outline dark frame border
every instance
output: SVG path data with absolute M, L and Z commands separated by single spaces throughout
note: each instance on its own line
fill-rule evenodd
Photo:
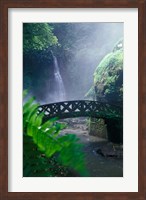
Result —
M 146 70 L 144 67 L 144 60 L 146 62 L 146 32 L 144 29 L 144 21 L 146 6 L 145 0 L 82 0 L 27 0 L 1 0 L 0 3 L 0 98 L 1 96 L 0 103 L 0 163 L 0 196 L 2 200 L 24 200 L 26 199 L 31 200 L 35 199 L 42 200 L 42 199 L 47 200 L 47 199 L 54 200 L 95 200 L 99 199 L 112 200 L 142 200 L 146 199 L 146 193 L 145 195 L 146 187 L 145 183 L 146 177 L 145 169 L 146 165 L 146 158 L 144 158 L 144 154 L 146 150 L 146 137 L 143 132 L 146 131 L 146 125 L 145 121 L 146 117 L 146 103 L 144 97 L 146 94 Z M 139 148 L 138 149 L 138 185 L 138 192 L 119 192 L 121 193 L 107 192 L 103 193 L 101 192 L 85 193 L 77 192 L 73 193 L 61 192 L 40 193 L 24 192 L 8 192 L 8 8 L 138 8 L 138 30 L 139 34 L 138 39 L 138 79 L 139 77 L 138 86 L 139 91 L 138 116 L 138 140 L 139 138 L 138 144 Z

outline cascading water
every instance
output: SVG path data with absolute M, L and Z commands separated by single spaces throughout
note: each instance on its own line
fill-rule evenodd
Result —
M 57 59 L 53 54 L 54 69 L 54 77 L 55 91 L 54 90 L 55 94 L 55 98 L 54 96 L 55 101 L 64 101 L 66 98 L 65 89 L 64 85 L 60 72 Z

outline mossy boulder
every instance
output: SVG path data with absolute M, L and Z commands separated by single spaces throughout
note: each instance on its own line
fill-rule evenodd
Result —
M 115 118 L 104 119 L 107 129 L 108 139 L 111 141 L 119 143 L 121 142 L 122 144 L 123 136 L 123 122 L 122 124 L 123 118 L 123 109 L 122 111 L 123 103 L 123 40 L 119 40 L 114 47 L 112 52 L 106 55 L 99 64 L 96 69 L 94 73 L 94 83 L 90 90 L 89 90 L 85 96 L 85 98 L 99 101 L 108 103 L 109 104 L 113 104 L 119 106 L 120 106 L 121 115 L 117 119 L 115 114 Z M 95 130 L 98 134 L 98 128 L 93 124 L 91 128 Z
M 105 56 L 99 64 L 96 69 L 94 73 L 94 84 L 84 97 L 86 98 L 90 98 L 106 102 L 122 102 L 123 98 L 123 42 L 121 39 L 115 46 L 113 49 L 113 51 Z
M 96 88 L 96 97 L 97 99 L 102 98 L 104 98 L 108 101 L 120 101 L 122 100 L 123 92 L 123 50 L 118 50 L 116 51 L 111 53 L 106 56 L 105 57 L 101 62 L 97 68 L 94 74 L 94 84 Z

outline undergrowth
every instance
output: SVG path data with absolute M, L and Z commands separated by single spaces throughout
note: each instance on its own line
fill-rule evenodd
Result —
M 33 97 L 26 101 L 26 102 L 23 106 L 23 176 L 28 177 L 39 177 L 70 176 L 86 176 L 88 175 L 87 171 L 85 167 L 85 163 L 84 156 L 82 148 L 82 144 L 79 143 L 79 139 L 73 134 L 60 135 L 60 131 L 65 128 L 65 125 L 58 123 L 56 118 L 46 121 L 48 122 L 43 122 L 44 113 L 38 114 L 38 108 L 39 104 L 35 103 Z M 26 96 L 26 91 L 24 91 L 24 96 Z

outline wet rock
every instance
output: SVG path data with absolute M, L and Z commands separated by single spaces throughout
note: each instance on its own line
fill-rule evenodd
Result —
M 100 155 L 104 157 L 117 158 L 122 158 L 123 156 L 123 150 L 122 145 L 115 145 L 110 143 L 108 144 L 107 144 L 102 147 L 97 149 L 95 152 Z

